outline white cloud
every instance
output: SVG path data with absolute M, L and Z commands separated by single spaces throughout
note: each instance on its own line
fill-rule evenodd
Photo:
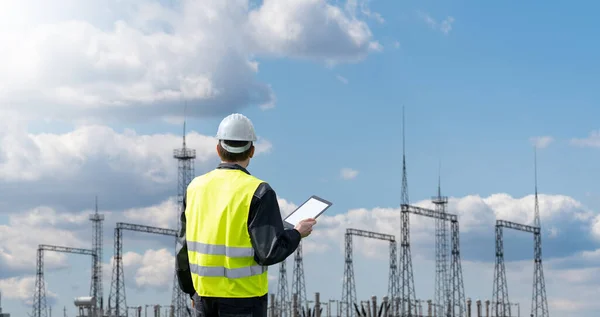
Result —
M 176 228 L 180 209 L 177 203 L 176 197 L 172 197 L 156 205 L 144 207 L 128 209 L 123 212 L 123 215 L 127 222 L 162 228 Z
M 543 149 L 547 147 L 554 141 L 553 137 L 549 136 L 537 136 L 539 137 L 534 137 L 530 138 L 530 142 L 536 147 L 540 149 Z
M 12 125 L 0 127 L 0 179 L 5 185 L 5 194 L 13 198 L 8 208 L 27 209 L 40 205 L 55 205 L 80 208 L 93 200 L 94 195 L 99 195 L 101 200 L 106 197 L 120 207 L 131 208 L 140 205 L 140 201 L 156 203 L 167 195 L 172 195 L 177 182 L 177 163 L 173 156 L 173 149 L 181 147 L 182 136 L 174 134 L 139 134 L 131 129 L 125 129 L 121 132 L 105 125 L 77 125 L 72 131 L 61 133 L 30 133 Z M 195 150 L 196 155 L 195 164 L 197 174 L 216 166 L 218 159 L 215 148 L 216 140 L 211 136 L 206 136 L 193 131 L 187 133 L 186 139 L 188 148 Z M 256 145 L 256 155 L 262 155 L 272 151 L 273 145 L 266 139 L 260 137 Z M 27 186 L 29 190 L 26 200 L 21 186 Z M 11 122 L 5 118 L 0 122 Z M 48 191 L 49 186 L 53 188 L 52 192 Z M 122 197 L 115 201 L 114 197 Z M 134 186 L 137 190 L 131 191 Z
M 476 243 L 479 238 L 486 236 L 491 237 L 496 219 L 506 220 L 524 224 L 533 225 L 534 195 L 518 198 L 514 198 L 506 194 L 495 194 L 484 198 L 476 195 L 471 195 L 459 198 L 449 198 L 448 212 L 458 215 L 460 226 L 461 240 Z M 321 215 L 309 241 L 320 244 L 325 249 L 332 246 L 343 250 L 343 241 L 346 228 L 353 228 L 395 235 L 399 241 L 400 224 L 399 220 L 400 208 L 379 208 L 369 209 L 362 208 L 350 210 L 346 213 L 332 216 Z M 542 194 L 538 196 L 542 226 L 551 229 L 544 232 L 554 238 L 567 239 L 576 232 L 580 234 L 577 238 L 584 239 L 597 235 L 600 239 L 600 215 L 593 224 L 595 213 L 571 197 L 560 195 L 546 195 Z M 431 247 L 434 241 L 433 230 L 433 219 L 424 218 L 411 215 L 411 241 L 419 246 Z M 376 241 L 359 241 L 357 247 L 368 255 L 382 254 L 387 248 L 387 244 Z M 413 205 L 434 209 L 433 204 L 429 201 L 418 201 Z
M 359 172 L 356 170 L 349 168 L 342 168 L 340 172 L 340 177 L 343 179 L 348 180 L 356 178 Z
M 278 198 L 278 202 L 282 215 L 284 218 L 290 214 L 298 207 L 297 205 L 282 198 Z
M 380 13 L 371 11 L 368 6 L 368 2 L 371 0 L 348 0 L 345 6 L 347 10 L 355 15 L 359 12 L 381 24 L 385 23 L 385 19 L 383 17 Z
M 174 254 L 172 249 L 160 248 L 162 249 L 146 249 L 143 254 L 132 251 L 124 252 L 122 261 L 125 274 L 126 286 L 134 286 L 137 290 L 152 289 L 162 291 L 168 290 L 173 285 L 174 270 Z M 111 257 L 110 262 L 105 268 L 112 270 L 114 264 L 114 257 Z M 109 280 L 113 275 L 106 271 L 105 276 Z
M 0 5 L 0 42 L 3 48 L 0 57 L 0 108 L 18 109 L 45 118 L 73 117 L 82 115 L 124 117 L 159 117 L 179 114 L 183 98 L 190 100 L 189 115 L 194 116 L 228 112 L 249 104 L 258 104 L 264 109 L 273 108 L 276 96 L 270 86 L 257 80 L 258 64 L 253 58 L 257 56 L 276 56 L 334 62 L 356 62 L 378 46 L 367 24 L 348 11 L 322 0 L 264 1 L 259 7 L 251 7 L 248 0 L 224 2 L 186 0 L 168 3 L 146 0 L 137 0 L 124 5 L 119 1 L 88 1 L 58 0 L 51 3 L 35 0 L 19 1 L 11 0 Z
M 263 138 L 261 138 L 259 137 L 255 145 L 255 150 L 256 154 L 266 153 L 270 153 L 273 148 L 273 146 L 271 142 Z
M 574 138 L 570 140 L 571 145 L 582 147 L 592 147 L 596 148 L 600 147 L 600 130 L 595 130 L 590 132 L 589 136 L 586 138 Z
M 173 285 L 174 267 L 174 256 L 172 250 L 163 249 L 157 250 L 147 250 L 142 257 L 142 264 L 135 274 L 135 279 L 136 285 L 140 288 L 153 288 L 166 289 Z
M 496 217 L 531 224 L 533 209 L 533 196 L 514 198 L 504 193 L 483 198 L 475 195 L 459 198 L 451 198 L 449 202 L 449 212 L 458 213 L 461 227 L 461 237 L 462 265 L 467 297 L 490 299 L 494 265 L 493 251 L 494 225 Z M 376 208 L 372 209 L 353 209 L 346 213 L 333 216 L 322 215 L 312 235 L 304 241 L 319 245 L 327 251 L 305 248 L 304 265 L 308 288 L 321 293 L 322 298 L 339 298 L 339 281 L 343 275 L 344 233 L 348 227 L 396 235 L 397 240 L 400 231 L 399 212 L 398 208 Z M 544 270 L 550 308 L 553 314 L 590 316 L 600 308 L 593 298 L 597 273 L 600 268 L 600 251 L 577 253 L 570 243 L 568 256 L 556 257 L 554 248 L 559 246 L 552 243 L 551 239 L 546 239 L 545 244 Z M 359 300 L 371 295 L 386 295 L 382 289 L 382 281 L 387 281 L 389 243 L 357 237 L 353 239 L 354 259 L 354 269 Z M 411 216 L 411 236 L 413 264 L 417 297 L 423 299 L 432 298 L 435 268 L 433 246 L 433 220 Z M 572 198 L 559 195 L 540 195 L 541 216 L 544 227 L 555 227 L 573 235 L 588 236 L 582 229 L 588 227 L 592 213 Z M 509 255 L 505 260 L 511 301 L 520 303 L 522 312 L 528 312 L 531 298 L 531 284 L 533 265 L 531 260 L 510 261 Z M 511 241 L 509 235 L 505 234 L 507 254 L 514 254 L 516 248 L 531 253 L 531 240 L 517 236 L 518 241 L 528 240 L 515 246 Z M 486 238 L 492 242 L 483 246 L 490 253 L 478 254 L 476 260 L 465 259 L 465 252 Z M 581 266 L 581 261 L 586 261 L 588 268 L 566 268 L 562 262 L 577 263 Z M 430 201 L 421 201 L 413 204 L 431 208 Z M 566 219 L 577 221 L 575 231 Z M 580 248 L 586 248 L 580 244 L 573 244 Z M 577 294 L 585 294 L 584 298 Z
M 442 20 L 439 27 L 441 32 L 442 31 L 444 34 L 448 34 L 452 29 L 452 23 L 453 23 L 455 19 L 453 17 L 449 16 L 446 19 Z
M 15 299 L 21 301 L 26 305 L 33 306 L 33 301 L 35 285 L 35 276 L 27 276 L 23 277 L 15 277 L 4 279 L 0 279 L 0 290 L 2 293 L 2 299 Z M 47 300 L 55 300 L 58 296 L 53 292 L 46 289 L 46 296 Z
M 92 236 L 89 215 L 94 211 L 88 210 L 76 212 L 59 211 L 44 205 L 31 210 L 16 212 L 8 214 L 8 225 L 0 225 L 0 239 L 3 243 L 0 247 L 0 278 L 28 272 L 35 272 L 36 266 L 36 252 L 39 244 L 45 244 L 90 249 Z M 178 210 L 173 197 L 153 206 L 143 207 L 121 211 L 98 211 L 105 216 L 104 227 L 104 234 L 105 248 L 103 257 L 110 260 L 105 266 L 103 271 L 106 278 L 112 277 L 112 255 L 114 251 L 112 247 L 113 228 L 116 222 L 123 222 L 154 226 L 162 228 L 174 228 L 176 223 Z M 47 251 L 44 255 L 44 266 L 46 271 L 52 271 L 72 266 L 68 261 L 67 254 Z M 138 265 L 143 262 L 141 255 L 131 252 L 126 252 L 123 256 L 124 266 Z M 149 242 L 156 248 L 156 243 L 151 242 L 155 238 L 146 236 L 141 242 L 145 245 Z M 132 246 L 140 246 L 140 241 L 133 243 L 126 243 L 128 248 Z M 131 239 L 127 236 L 125 240 Z
M 101 159 L 108 169 L 117 172 L 135 173 L 141 180 L 156 183 L 160 183 L 169 181 L 176 177 L 176 170 L 173 166 L 174 161 L 170 154 L 177 145 L 181 144 L 181 136 L 170 134 L 139 135 L 129 128 L 120 134 L 108 126 L 98 125 L 80 126 L 71 132 L 60 134 L 42 133 L 36 134 L 15 132 L 11 134 L 5 134 L 0 143 L 0 155 L 3 159 L 0 165 L 0 178 L 9 181 L 21 180 L 26 181 L 36 181 L 42 178 L 65 179 L 80 176 L 82 170 L 88 162 Z M 216 156 L 215 148 L 216 141 L 211 137 L 192 132 L 187 135 L 188 146 L 196 150 L 196 161 L 205 162 Z
M 340 75 L 336 75 L 336 79 L 338 79 L 341 83 L 346 84 L 348 84 L 348 80 L 347 78 Z
M 423 12 L 419 11 L 417 13 L 420 18 L 428 25 L 433 29 L 438 30 L 444 34 L 448 34 L 452 29 L 452 25 L 455 20 L 453 16 L 447 16 L 443 21 L 439 22 L 428 14 L 428 13 Z
M 315 291 L 322 291 L 323 298 L 339 298 L 337 283 L 343 272 L 344 232 L 348 227 L 396 235 L 399 240 L 399 210 L 395 208 L 384 208 L 362 209 L 358 208 L 335 216 L 320 216 L 314 233 L 303 242 L 307 284 L 320 287 Z M 470 196 L 449 199 L 449 212 L 458 213 L 461 227 L 461 246 L 463 253 L 463 270 L 467 294 L 489 294 L 493 273 L 493 255 L 480 255 L 481 260 L 474 261 L 464 258 L 464 253 L 484 238 L 493 238 L 493 226 L 496 217 L 528 224 L 532 222 L 533 196 L 517 198 L 504 194 L 496 194 L 488 197 Z M 90 210 L 72 214 L 46 209 L 40 209 L 34 212 L 12 214 L 9 226 L 0 227 L 0 240 L 9 242 L 2 247 L 14 246 L 10 254 L 0 261 L 0 266 L 5 265 L 8 258 L 19 259 L 16 263 L 26 266 L 26 271 L 33 272 L 34 252 L 26 253 L 22 252 L 43 241 L 31 236 L 29 232 L 38 232 L 49 239 L 53 236 L 63 238 L 65 233 L 69 233 L 83 247 L 89 247 L 89 239 L 81 240 L 79 236 L 91 237 L 87 220 Z M 552 309 L 557 312 L 591 310 L 598 308 L 573 295 L 570 290 L 590 292 L 594 289 L 590 284 L 600 266 L 600 252 L 577 252 L 581 245 L 573 244 L 568 257 L 547 259 L 554 250 L 545 249 L 545 269 L 549 300 Z M 146 250 L 124 251 L 123 260 L 127 288 L 134 287 L 139 291 L 148 290 L 162 294 L 169 291 L 173 281 L 173 255 L 170 246 L 157 247 L 152 237 L 144 236 Z M 567 196 L 555 195 L 539 195 L 542 224 L 547 228 L 556 228 L 558 237 L 563 240 L 569 238 L 563 234 L 572 234 L 569 221 L 575 222 L 577 231 L 582 236 L 595 215 L 579 202 Z M 430 296 L 428 282 L 434 269 L 433 259 L 433 220 L 411 217 L 411 235 L 414 268 L 419 297 Z M 356 262 L 357 282 L 362 292 L 372 292 L 380 288 L 385 275 L 380 280 L 365 277 L 362 270 L 377 264 L 377 274 L 387 274 L 388 252 L 388 242 L 357 238 L 353 240 Z M 109 223 L 124 220 L 129 222 L 151 224 L 162 226 L 170 221 L 166 215 L 173 206 L 173 201 L 169 199 L 155 206 L 128 210 L 122 213 L 102 211 Z M 511 262 L 507 258 L 507 273 L 511 297 L 521 301 L 523 308 L 530 295 L 531 271 L 531 260 Z M 7 276 L 0 284 L 9 299 L 27 300 L 33 288 L 33 278 L 29 276 L 14 277 Z M 278 202 L 284 216 L 296 208 L 295 204 L 279 197 Z M 104 266 L 105 284 L 111 281 L 112 260 Z M 586 264 L 587 268 L 564 268 L 573 261 Z M 271 267 L 270 280 L 274 282 L 277 276 L 277 267 Z M 532 246 L 528 243 L 509 249 L 525 249 L 529 252 Z M 432 207 L 430 201 L 421 201 L 413 204 L 425 207 Z M 328 285 L 336 282 L 332 295 L 326 295 Z M 128 292 L 128 302 L 135 303 L 136 293 Z M 58 293 L 59 286 L 53 283 L 50 291 Z M 554 239 L 547 239 L 544 245 L 548 249 Z M 51 223 L 57 228 L 50 230 L 44 223 Z M 13 229 L 13 235 L 5 235 L 8 227 Z M 55 263 L 66 266 L 64 260 L 57 259 Z M 293 267 L 288 261 L 288 274 L 292 273 Z M 520 279 L 524 279 L 527 283 L 520 283 Z M 106 230 L 110 236 L 113 230 Z M 108 247 L 112 241 L 106 241 Z M 128 249 L 132 243 L 126 243 Z M 40 210 L 48 211 L 48 215 Z
M 592 234 L 594 237 L 595 238 L 600 241 L 600 215 L 597 215 L 594 219 L 592 223 Z
M 84 244 L 77 234 L 71 231 L 72 227 L 62 228 L 56 226 L 59 221 L 63 224 L 82 224 L 83 217 L 77 214 L 58 214 L 52 209 L 45 207 L 40 207 L 26 213 L 10 215 L 8 225 L 0 225 L 0 240 L 2 244 L 0 248 L 0 277 L 11 272 L 35 272 L 36 266 L 36 257 L 38 245 L 44 244 L 84 248 L 89 248 L 89 244 Z M 65 253 L 45 252 L 44 257 L 44 265 L 46 269 L 54 269 L 67 267 Z
M 286 1 L 266 0 L 260 8 L 251 12 L 248 17 L 251 34 L 258 52 L 282 56 L 286 55 L 307 58 L 316 58 L 337 61 L 355 61 L 365 56 L 372 46 L 379 43 L 372 41 L 371 31 L 366 23 L 353 17 L 352 13 L 321 0 L 298 0 Z

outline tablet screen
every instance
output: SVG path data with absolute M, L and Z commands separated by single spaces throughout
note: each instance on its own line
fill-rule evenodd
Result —
M 299 207 L 284 220 L 291 225 L 294 226 L 302 220 L 309 218 L 316 218 L 328 208 L 333 204 L 320 198 L 315 196 L 312 196 L 303 204 Z

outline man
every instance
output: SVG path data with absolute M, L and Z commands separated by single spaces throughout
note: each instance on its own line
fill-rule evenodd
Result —
M 293 230 L 285 230 L 275 192 L 267 183 L 251 175 L 247 168 L 254 154 L 256 137 L 253 125 L 247 117 L 236 113 L 223 118 L 217 132 L 217 151 L 222 163 L 214 170 L 196 178 L 188 185 L 184 200 L 184 211 L 181 215 L 180 248 L 177 255 L 176 266 L 180 288 L 191 297 L 196 316 L 215 317 L 234 316 L 267 317 L 268 286 L 267 267 L 282 262 L 297 249 L 301 239 L 309 235 L 316 221 L 312 219 L 302 220 Z

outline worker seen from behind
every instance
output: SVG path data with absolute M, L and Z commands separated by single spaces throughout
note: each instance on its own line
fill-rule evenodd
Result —
M 284 227 L 276 194 L 269 184 L 250 174 L 247 168 L 255 152 L 254 143 L 257 139 L 253 125 L 249 119 L 243 115 L 235 113 L 224 118 L 220 124 L 216 136 L 218 143 L 216 149 L 221 161 L 217 168 L 192 180 L 187 188 L 184 199 L 184 210 L 181 215 L 181 230 L 179 234 L 179 249 L 177 253 L 176 266 L 180 288 L 191 297 L 195 315 L 204 317 L 231 316 L 267 317 L 268 285 L 267 267 L 282 262 L 297 249 L 301 239 L 309 236 L 316 222 L 313 218 L 304 220 L 288 231 Z

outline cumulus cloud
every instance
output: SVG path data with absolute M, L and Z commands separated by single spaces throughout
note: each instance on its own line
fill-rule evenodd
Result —
M 0 248 L 0 278 L 9 276 L 16 273 L 35 272 L 37 248 L 39 244 L 44 244 L 84 248 L 88 248 L 91 244 L 85 244 L 76 233 L 72 231 L 72 225 L 64 228 L 50 226 L 47 224 L 60 221 L 63 225 L 75 222 L 77 224 L 82 223 L 82 216 L 70 214 L 58 214 L 46 207 L 41 207 L 33 210 L 28 213 L 11 215 L 7 225 L 0 225 L 0 240 L 2 244 Z M 55 269 L 67 267 L 65 253 L 45 252 L 44 257 L 44 264 L 46 269 Z
M 539 195 L 542 224 L 545 228 L 557 228 L 560 239 L 551 239 L 552 230 L 544 230 L 544 269 L 550 309 L 555 314 L 590 316 L 600 308 L 593 298 L 595 286 L 598 282 L 597 273 L 600 262 L 600 253 L 593 244 L 572 243 L 569 236 L 578 235 L 589 240 L 590 223 L 595 214 L 575 200 L 567 196 L 555 195 Z M 484 197 L 474 195 L 449 199 L 448 211 L 459 215 L 461 234 L 461 254 L 466 296 L 471 298 L 490 299 L 494 268 L 494 226 L 496 217 L 532 225 L 533 196 L 513 197 L 503 193 Z M 396 235 L 397 239 L 400 231 L 399 210 L 395 208 L 374 208 L 370 209 L 354 209 L 342 214 L 332 216 L 322 215 L 313 234 L 303 242 L 305 272 L 308 288 L 321 293 L 322 298 L 339 298 L 339 284 L 344 272 L 344 233 L 347 227 Z M 375 294 L 379 297 L 386 294 L 382 284 L 387 280 L 389 243 L 356 236 L 353 240 L 355 280 L 359 301 Z M 528 312 L 531 298 L 531 281 L 533 272 L 532 249 L 532 237 L 507 232 L 504 236 L 507 277 L 511 301 L 520 303 L 522 312 Z M 417 297 L 421 299 L 433 298 L 435 268 L 433 246 L 433 220 L 411 216 L 411 242 Z M 429 201 L 418 201 L 413 204 L 424 207 L 433 207 Z M 288 259 L 288 274 L 293 270 L 292 259 Z M 525 252 L 525 256 L 513 257 L 521 251 Z M 271 270 L 273 281 L 277 271 Z M 315 250 L 309 244 L 319 245 Z M 564 249 L 568 252 L 561 252 L 556 249 Z M 276 284 L 271 291 L 276 291 Z
M 0 239 L 3 243 L 0 247 L 0 278 L 13 276 L 35 271 L 36 259 L 36 251 L 39 244 L 45 244 L 90 249 L 92 236 L 90 216 L 94 211 L 90 209 L 79 211 L 62 211 L 46 206 L 42 206 L 31 209 L 7 214 L 8 223 L 0 226 Z M 176 197 L 170 197 L 156 205 L 120 210 L 107 211 L 100 208 L 99 212 L 105 217 L 103 234 L 105 244 L 104 258 L 109 259 L 113 251 L 113 243 L 114 225 L 118 222 L 124 222 L 163 228 L 175 228 L 179 209 L 176 204 Z M 44 266 L 46 270 L 51 271 L 70 267 L 66 253 L 44 252 Z M 150 244 L 155 247 L 166 242 L 166 246 L 174 246 L 174 242 L 153 236 L 144 235 L 141 239 L 126 237 L 128 247 L 146 246 Z M 124 263 L 137 261 L 135 253 L 128 253 L 124 258 Z M 112 276 L 112 261 L 105 264 L 105 276 Z
M 543 149 L 547 147 L 554 141 L 553 137 L 549 136 L 537 136 L 539 137 L 534 137 L 530 138 L 530 142 L 536 147 L 540 149 Z
M 135 285 L 139 288 L 154 288 L 163 290 L 167 290 L 172 285 L 173 281 L 174 256 L 172 250 L 163 249 L 156 250 L 148 250 L 141 256 L 136 257 L 136 263 L 130 262 L 126 264 L 132 268 L 137 266 L 137 270 L 135 272 Z
M 516 198 L 506 194 L 495 194 L 487 197 L 472 195 L 459 198 L 450 197 L 447 212 L 458 215 L 462 245 L 470 245 L 462 253 L 465 259 L 482 260 L 482 255 L 480 251 L 492 248 L 494 241 L 494 227 L 496 219 L 506 220 L 529 225 L 533 224 L 534 195 Z M 560 195 L 539 195 L 540 216 L 544 228 L 552 228 L 543 230 L 546 241 L 545 245 L 557 244 L 544 254 L 551 256 L 565 256 L 576 251 L 568 248 L 566 244 L 578 243 L 581 249 L 591 246 L 591 239 L 594 235 L 596 226 L 594 221 L 595 213 L 571 197 Z M 377 208 L 369 209 L 360 208 L 350 210 L 346 213 L 332 216 L 322 215 L 309 241 L 316 241 L 326 249 L 325 245 L 343 250 L 343 241 L 346 228 L 353 228 L 395 235 L 398 241 L 400 231 L 399 208 Z M 417 247 L 423 247 L 432 251 L 434 241 L 433 228 L 434 220 L 411 215 L 411 243 Z M 384 254 L 388 247 L 385 243 L 360 240 L 357 245 L 360 252 L 371 252 L 365 255 Z M 520 245 L 518 256 L 530 256 L 531 245 Z M 429 201 L 420 201 L 413 204 L 417 206 L 433 209 L 434 205 Z M 509 234 L 507 240 L 512 241 Z
M 124 6 L 120 1 L 85 1 L 61 0 L 50 3 L 36 0 L 2 2 L 0 9 L 0 39 L 3 49 L 0 53 L 0 107 L 18 109 L 45 118 L 96 116 L 119 118 L 162 117 L 179 114 L 183 98 L 189 101 L 189 116 L 212 115 L 238 110 L 245 105 L 258 105 L 267 110 L 275 105 L 275 95 L 269 84 L 261 82 L 255 77 L 259 67 L 256 56 L 271 56 L 306 59 L 337 63 L 358 61 L 381 46 L 374 40 L 369 26 L 354 13 L 323 0 L 264 1 L 256 7 L 247 0 L 224 2 L 186 0 L 168 3 L 146 0 L 133 1 Z M 365 5 L 361 16 L 372 15 Z
M 142 182 L 161 183 L 167 182 L 175 178 L 176 170 L 173 166 L 174 161 L 171 155 L 174 146 L 181 143 L 181 136 L 170 134 L 139 135 L 133 130 L 127 129 L 122 134 L 107 126 L 98 125 L 80 126 L 71 132 L 60 134 L 43 133 L 37 134 L 5 134 L 1 144 L 0 154 L 3 159 L 0 165 L 0 178 L 6 181 L 37 181 L 43 178 L 58 179 L 70 179 L 80 176 L 83 169 L 89 167 L 87 163 L 103 159 L 104 168 L 112 171 L 124 173 L 134 173 Z M 192 132 L 187 136 L 189 147 L 196 149 L 196 161 L 205 162 L 216 156 L 214 149 L 216 142 L 213 138 Z
M 570 143 L 575 146 L 582 147 L 589 147 L 596 148 L 600 147 L 600 130 L 593 130 L 595 131 L 591 131 L 587 138 L 575 138 L 571 139 Z
M 177 203 L 176 197 L 172 197 L 156 205 L 138 208 L 134 208 L 128 209 L 123 212 L 123 215 L 127 222 L 162 228 L 176 228 L 178 216 L 180 209 Z
M 549 230 L 544 233 L 545 270 L 549 289 L 549 301 L 553 311 L 579 311 L 596 308 L 585 304 L 584 300 L 561 291 L 552 285 L 569 285 L 569 289 L 591 292 L 590 281 L 595 281 L 594 273 L 600 264 L 600 251 L 585 251 L 585 244 L 571 243 L 568 235 L 574 235 L 571 227 L 575 226 L 582 237 L 586 236 L 585 228 L 590 232 L 590 224 L 597 215 L 577 201 L 567 196 L 555 195 L 539 195 L 542 226 L 557 228 L 559 239 L 549 239 Z M 461 226 L 461 249 L 463 256 L 463 269 L 468 294 L 478 294 L 482 283 L 486 285 L 482 293 L 489 292 L 493 274 L 493 226 L 496 218 L 532 224 L 533 196 L 517 198 L 504 194 L 497 194 L 484 197 L 474 195 L 449 199 L 448 212 L 458 213 Z M 2 246 L 14 246 L 11 252 L 0 259 L 0 265 L 6 265 L 10 259 L 20 259 L 16 263 L 22 266 L 28 263 L 27 270 L 18 276 L 3 276 L 0 286 L 11 299 L 27 300 L 33 288 L 33 277 L 28 275 L 33 269 L 35 254 L 22 252 L 42 242 L 88 247 L 91 236 L 86 218 L 91 209 L 76 214 L 45 209 L 51 215 L 33 210 L 28 212 L 11 215 L 10 226 L 0 227 L 0 239 L 10 242 Z M 399 210 L 395 208 L 382 208 L 364 209 L 358 208 L 334 216 L 322 215 L 313 234 L 303 242 L 307 274 L 325 274 L 317 276 L 320 283 L 337 283 L 342 273 L 345 229 L 349 227 L 395 235 L 399 239 Z M 157 247 L 152 237 L 144 235 L 144 247 L 124 252 L 123 261 L 127 288 L 133 287 L 138 291 L 150 290 L 162 293 L 169 290 L 173 281 L 173 251 L 169 245 Z M 411 217 L 411 236 L 414 264 L 418 285 L 426 285 L 430 282 L 419 276 L 430 269 L 433 273 L 433 220 Z M 529 298 L 531 274 L 531 244 L 523 243 L 524 237 L 518 237 L 518 243 L 511 243 L 505 234 L 507 255 L 517 249 L 524 249 L 527 253 L 526 260 L 514 261 L 507 258 L 507 275 L 512 296 L 517 299 Z M 156 205 L 116 212 L 102 211 L 110 223 L 123 221 L 161 226 L 168 225 L 170 209 L 176 206 L 172 197 Z M 357 238 L 353 242 L 357 261 L 355 271 L 359 272 L 376 262 L 381 266 L 380 274 L 387 274 L 389 242 Z M 63 237 L 67 233 L 71 233 L 73 242 L 65 242 L 32 238 L 29 232 L 40 232 L 44 238 Z M 298 205 L 279 197 L 278 201 L 284 217 Z M 361 289 L 380 289 L 378 280 L 362 280 L 359 276 L 356 284 L 361 283 Z M 492 240 L 492 244 L 484 245 L 483 251 L 476 256 L 468 252 L 484 239 Z M 104 267 L 105 285 L 110 282 L 113 258 Z M 63 259 L 48 259 L 54 266 L 47 267 L 48 272 L 67 264 Z M 561 254 L 555 250 L 560 239 L 565 241 L 568 253 Z M 274 266 L 270 271 L 270 281 L 275 282 L 278 271 Z M 53 231 L 43 232 L 46 221 L 55 225 Z M 430 201 L 420 201 L 413 204 L 425 207 L 432 207 Z M 418 287 L 419 296 L 426 296 L 426 287 Z M 128 297 L 133 303 L 137 295 L 129 292 Z M 9 227 L 14 228 L 12 235 L 6 234 Z M 519 279 L 526 279 L 525 287 L 520 284 Z M 471 276 L 483 276 L 487 282 Z M 112 246 L 112 241 L 106 239 L 107 247 Z M 293 266 L 289 263 L 288 270 L 290 275 Z M 321 263 L 326 255 L 328 263 Z M 337 288 L 332 296 L 339 296 Z M 336 270 L 336 275 L 332 277 L 331 270 Z M 51 291 L 57 292 L 53 283 Z M 112 231 L 107 229 L 109 237 Z
M 356 178 L 359 172 L 356 170 L 349 168 L 342 168 L 340 172 L 340 177 L 343 179 L 348 180 Z
M 13 197 L 11 208 L 32 208 L 37 203 L 52 204 L 81 208 L 99 193 L 109 197 L 109 203 L 116 208 L 132 208 L 139 205 L 140 200 L 158 204 L 157 197 L 162 198 L 171 193 L 176 186 L 177 174 L 177 164 L 173 156 L 173 149 L 181 147 L 182 136 L 174 134 L 140 134 L 131 129 L 119 132 L 109 126 L 94 124 L 76 126 L 73 131 L 62 133 L 28 133 L 21 128 L 9 126 L 0 129 L 0 180 L 7 196 Z M 216 139 L 193 131 L 188 133 L 186 139 L 188 148 L 195 150 L 196 157 L 195 162 L 196 170 L 200 172 L 214 165 L 219 161 L 215 150 Z M 260 155 L 270 152 L 273 146 L 267 139 L 260 138 L 256 145 L 256 154 Z M 38 197 L 34 202 L 29 198 L 25 199 L 24 195 Z M 22 186 L 28 186 L 28 193 L 22 192 Z M 48 191 L 49 185 L 53 188 L 52 192 Z M 0 122 L 10 122 L 6 118 Z
M 23 277 L 15 277 L 4 279 L 0 279 L 0 290 L 2 293 L 2 299 L 13 299 L 21 301 L 24 304 L 29 306 L 33 305 L 34 290 L 35 282 L 35 276 L 27 276 Z M 48 304 L 52 305 L 58 297 L 53 291 L 46 290 L 46 299 Z

